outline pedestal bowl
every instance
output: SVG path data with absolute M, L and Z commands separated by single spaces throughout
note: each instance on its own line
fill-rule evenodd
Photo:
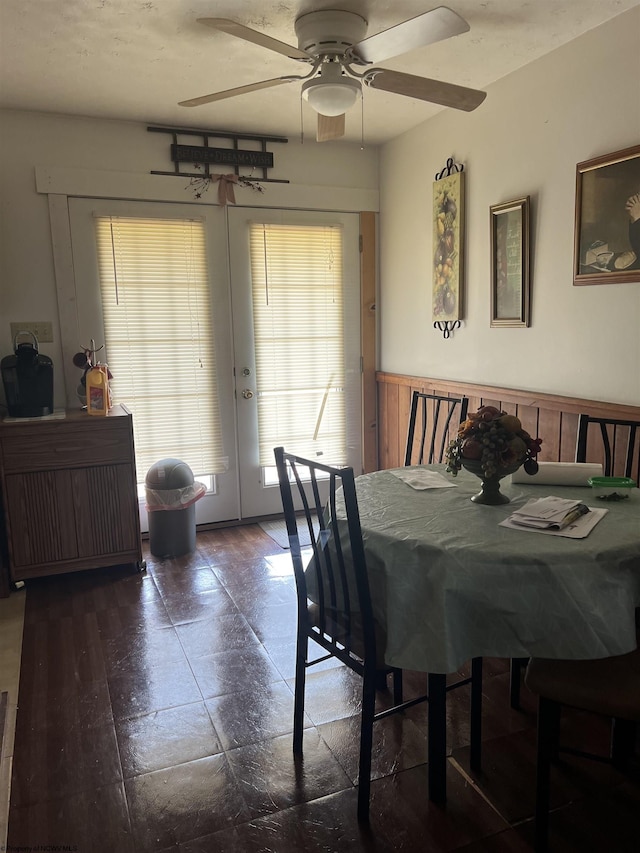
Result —
M 488 478 L 483 471 L 479 460 L 472 460 L 462 459 L 462 464 L 465 469 L 479 478 L 482 484 L 480 492 L 471 497 L 472 501 L 479 504 L 490 505 L 501 505 L 509 503 L 510 499 L 500 491 L 500 480 L 513 473 L 521 467 L 524 461 L 520 461 L 507 467 L 501 468 L 496 473 Z

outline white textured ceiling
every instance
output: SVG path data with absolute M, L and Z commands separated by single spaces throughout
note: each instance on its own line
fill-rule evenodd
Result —
M 311 10 L 338 8 L 360 14 L 367 20 L 369 36 L 439 5 L 431 0 L 280 0 L 271 3 L 264 0 L 173 0 L 0 0 L 0 107 L 137 121 L 151 124 L 279 135 L 294 138 L 300 135 L 300 84 L 294 83 L 191 109 L 177 106 L 178 101 L 279 76 L 301 73 L 299 63 L 260 47 L 195 23 L 198 17 L 227 17 L 295 46 L 294 19 Z M 640 0 L 449 0 L 449 5 L 470 23 L 470 32 L 380 63 L 384 67 L 480 89 L 630 8 L 640 4 Z M 364 133 L 367 144 L 379 144 L 421 123 L 442 108 L 398 95 L 366 89 L 364 100 Z M 347 116 L 346 140 L 360 141 L 362 121 L 360 107 L 354 107 Z M 316 117 L 304 103 L 305 138 L 313 138 Z

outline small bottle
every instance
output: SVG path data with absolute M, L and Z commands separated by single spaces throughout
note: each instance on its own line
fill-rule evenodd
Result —
M 88 414 L 93 415 L 106 416 L 110 407 L 108 373 L 106 365 L 99 364 L 87 371 L 86 380 L 86 385 L 87 407 Z

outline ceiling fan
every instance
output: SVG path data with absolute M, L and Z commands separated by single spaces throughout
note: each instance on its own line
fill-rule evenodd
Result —
M 344 136 L 345 112 L 353 106 L 362 94 L 362 83 L 369 87 L 470 112 L 480 105 L 486 96 L 485 92 L 392 70 L 369 66 L 415 49 L 469 31 L 469 24 L 455 12 L 443 5 L 366 38 L 367 21 L 356 13 L 339 10 L 313 11 L 295 19 L 295 30 L 298 40 L 297 48 L 229 19 L 221 18 L 199 18 L 197 22 L 312 66 L 307 74 L 282 76 L 182 101 L 179 106 L 193 107 L 288 83 L 302 81 L 302 95 L 318 114 L 317 140 L 324 141 Z

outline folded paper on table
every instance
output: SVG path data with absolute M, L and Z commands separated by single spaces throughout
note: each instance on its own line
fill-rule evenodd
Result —
M 393 470 L 389 472 L 413 488 L 419 490 L 454 487 L 454 484 L 448 480 L 440 473 L 426 469 L 409 467 L 407 468 Z
M 565 499 L 554 496 L 529 500 L 525 505 L 515 511 L 509 516 L 509 520 L 518 525 L 540 529 L 564 529 L 590 511 L 586 505 L 574 499 Z
M 588 513 L 583 514 L 568 526 L 560 529 L 539 528 L 524 526 L 513 521 L 511 516 L 499 523 L 499 526 L 523 532 L 540 533 L 547 535 L 578 539 L 587 537 L 591 531 L 607 513 L 608 509 L 590 507 Z
M 588 478 L 602 475 L 602 464 L 592 463 L 545 462 L 540 462 L 538 472 L 534 475 L 528 475 L 522 467 L 512 474 L 512 483 L 543 484 L 552 485 L 589 486 Z

